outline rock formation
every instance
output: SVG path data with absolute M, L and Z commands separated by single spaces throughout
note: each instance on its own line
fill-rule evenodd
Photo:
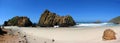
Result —
M 46 10 L 44 10 L 46 11 L 42 14 L 38 23 L 38 26 L 45 27 L 54 27 L 52 26 L 59 25 L 61 27 L 65 27 L 72 26 L 76 24 L 72 17 L 68 15 L 66 16 L 60 16 L 55 13 L 51 13 L 50 11 Z
M 103 23 L 99 20 L 94 21 L 96 22 L 92 22 L 95 23 Z
M 114 18 L 111 20 L 109 22 L 117 24 L 120 24 L 120 16 L 119 16 L 115 18 Z
M 29 18 L 25 17 L 21 17 L 17 16 L 15 17 L 13 17 L 13 18 L 9 20 L 4 22 L 4 26 L 18 26 L 23 27 L 32 26 L 32 23 Z
M 113 30 L 109 29 L 106 29 L 103 34 L 103 38 L 102 36 L 103 40 L 115 40 L 116 38 L 115 34 L 116 34 Z
M 8 32 L 4 31 L 2 27 L 0 25 L 0 35 L 3 35 L 7 33 Z

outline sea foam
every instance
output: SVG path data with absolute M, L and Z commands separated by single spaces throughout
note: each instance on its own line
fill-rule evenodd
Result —
M 76 27 L 77 26 L 113 26 L 117 24 L 112 23 L 77 23 Z

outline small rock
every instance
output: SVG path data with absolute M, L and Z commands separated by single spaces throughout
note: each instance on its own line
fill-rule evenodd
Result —
M 21 41 L 18 42 L 21 43 Z
M 56 40 L 52 39 L 52 43 L 53 42 Z
M 25 35 L 24 37 L 26 37 Z
M 43 42 L 46 43 L 46 42 L 47 41 Z

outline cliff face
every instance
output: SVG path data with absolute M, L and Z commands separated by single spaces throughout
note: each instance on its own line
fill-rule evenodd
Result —
M 51 26 L 59 25 L 61 27 L 65 27 L 72 26 L 76 24 L 72 17 L 68 15 L 69 16 L 60 16 L 55 13 L 51 13 L 50 11 L 46 10 L 45 10 L 43 14 L 42 14 L 38 23 L 38 26 L 45 27 L 53 27 Z
M 109 21 L 110 22 L 117 24 L 120 24 L 120 16 L 119 16 L 117 17 L 116 17 Z
M 4 26 L 18 26 L 23 27 L 32 26 L 32 22 L 30 21 L 28 17 L 22 17 L 17 16 L 13 17 L 13 18 L 9 20 L 4 22 Z

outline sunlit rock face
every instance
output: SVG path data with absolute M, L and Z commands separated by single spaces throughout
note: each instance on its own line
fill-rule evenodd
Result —
M 116 33 L 112 30 L 110 29 L 106 29 L 103 34 L 103 38 L 102 36 L 103 40 L 115 40 L 116 39 L 116 35 L 115 37 Z
M 68 15 L 66 16 L 60 16 L 55 13 L 50 12 L 49 10 L 45 10 L 43 14 L 42 14 L 38 23 L 38 26 L 45 27 L 52 27 L 56 25 L 61 26 L 59 27 L 63 27 L 74 26 L 76 24 L 72 17 Z

